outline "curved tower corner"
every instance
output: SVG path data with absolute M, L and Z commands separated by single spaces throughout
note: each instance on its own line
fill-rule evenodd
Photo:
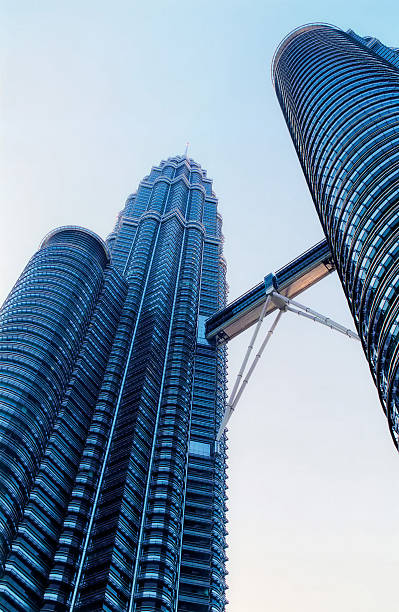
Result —
M 399 432 L 399 257 L 399 76 L 397 51 L 384 46 L 376 39 L 364 38 L 325 24 L 311 24 L 299 28 L 286 37 L 277 50 L 273 61 L 272 76 L 278 98 L 326 236 L 330 244 L 340 278 L 366 354 L 388 421 L 394 443 L 398 448 Z
M 100 238 L 77 226 L 56 229 L 46 237 L 40 248 L 27 265 L 5 302 L 0 312 L 0 449 L 0 566 L 3 567 L 41 461 L 45 452 L 81 346 L 103 283 L 107 257 L 105 247 Z

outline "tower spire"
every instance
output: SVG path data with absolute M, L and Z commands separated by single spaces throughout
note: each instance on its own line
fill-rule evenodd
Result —
M 189 144 L 191 143 L 187 142 L 186 143 L 186 144 L 184 156 L 187 160 L 188 157 L 188 152 Z

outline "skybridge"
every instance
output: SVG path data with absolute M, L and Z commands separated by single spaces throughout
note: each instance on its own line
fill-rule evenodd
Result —
M 207 341 L 213 340 L 219 345 L 226 343 L 252 326 L 255 328 L 227 404 L 217 437 L 217 443 L 220 439 L 229 419 L 239 400 L 281 317 L 284 312 L 291 312 L 326 326 L 352 339 L 359 340 L 358 334 L 293 299 L 314 285 L 334 271 L 335 267 L 327 240 L 323 240 L 274 273 L 267 274 L 264 280 L 207 320 L 205 328 Z M 257 337 L 264 319 L 274 312 L 277 313 L 273 322 L 245 375 L 245 371 Z
M 208 340 L 216 339 L 217 344 L 224 344 L 247 329 L 258 321 L 268 294 L 273 290 L 286 297 L 291 298 L 295 297 L 321 280 L 336 269 L 332 257 L 331 252 L 326 240 L 322 240 L 314 246 L 273 274 L 268 274 L 264 280 L 211 317 L 206 324 L 206 336 Z M 277 306 L 271 301 L 266 310 L 266 316 L 276 310 Z

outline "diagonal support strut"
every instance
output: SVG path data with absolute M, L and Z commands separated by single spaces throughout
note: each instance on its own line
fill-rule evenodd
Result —
M 225 411 L 216 438 L 216 443 L 219 443 L 229 420 L 265 349 L 283 313 L 288 311 L 328 327 L 333 330 L 345 335 L 350 338 L 360 341 L 358 334 L 312 309 L 281 294 L 276 291 L 272 291 L 266 298 L 264 305 L 247 349 L 244 358 L 229 399 L 226 404 Z M 247 365 L 266 312 L 267 308 L 272 300 L 278 309 L 277 315 L 272 325 L 268 331 L 243 380 L 244 372 Z
M 276 292 L 272 292 L 272 298 L 278 307 L 285 305 L 286 310 L 324 325 L 335 331 L 336 331 L 345 335 L 352 339 L 358 340 L 360 341 L 358 334 L 327 317 L 294 300 L 288 298 Z
M 251 341 L 246 354 L 230 398 L 226 405 L 224 415 L 217 434 L 216 442 L 218 442 L 223 434 L 225 428 L 236 406 L 264 351 L 280 319 L 284 309 L 279 309 L 276 317 L 272 325 L 268 331 L 245 377 L 240 386 L 239 385 L 247 362 L 253 347 L 254 337 Z M 257 325 L 257 331 L 259 331 L 260 325 L 263 319 L 265 310 L 270 299 L 268 296 L 262 313 Z

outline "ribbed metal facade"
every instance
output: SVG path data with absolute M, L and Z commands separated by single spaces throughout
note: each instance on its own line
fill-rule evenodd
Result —
M 399 154 L 399 57 L 396 50 L 387 48 L 375 39 L 365 38 L 324 24 L 313 24 L 297 29 L 282 42 L 275 55 L 272 71 L 276 92 L 338 270 L 387 417 L 394 442 L 398 447 L 399 427 L 399 401 L 398 394 L 399 372 Z
M 79 611 L 103 610 L 112 611 L 219 612 L 225 609 L 225 516 L 226 506 L 225 441 L 216 453 L 214 439 L 225 407 L 225 349 L 205 341 L 205 320 L 226 302 L 225 264 L 222 255 L 221 221 L 211 182 L 198 164 L 184 157 L 174 157 L 154 168 L 128 200 L 106 245 L 94 234 L 81 228 L 65 227 L 50 233 L 28 265 L 4 305 L 1 318 L 0 407 L 1 422 L 0 439 L 0 553 L 4 571 L 0 583 L 0 608 L 8 610 Z

